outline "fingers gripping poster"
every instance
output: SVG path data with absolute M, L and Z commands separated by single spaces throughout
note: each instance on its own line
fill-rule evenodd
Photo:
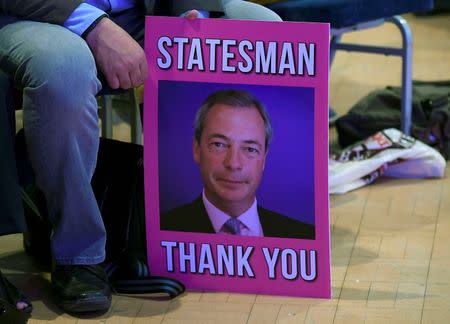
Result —
M 217 291 L 330 298 L 330 248 L 327 164 L 328 154 L 328 74 L 329 26 L 325 24 L 240 21 L 217 19 L 193 19 L 158 17 L 147 17 L 145 46 L 149 67 L 149 78 L 145 84 L 144 139 L 144 160 L 147 238 L 149 267 L 152 275 L 162 275 L 178 279 L 190 290 Z

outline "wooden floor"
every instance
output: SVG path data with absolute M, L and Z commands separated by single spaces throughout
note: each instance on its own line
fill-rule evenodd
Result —
M 331 197 L 331 217 L 333 300 L 327 300 L 216 293 L 189 292 L 172 302 L 153 297 L 137 298 L 115 296 L 111 310 L 102 316 L 79 319 L 62 313 L 54 304 L 49 287 L 48 274 L 37 268 L 23 253 L 19 234 L 0 238 L 0 268 L 5 270 L 11 279 L 26 292 L 35 306 L 31 323 L 282 323 L 450 323 L 450 169 L 447 167 L 445 179 L 423 180 L 406 180 L 384 179 L 372 185 L 344 195 Z M 372 89 L 400 83 L 400 59 L 363 54 L 338 53 L 331 75 L 331 104 L 341 114 L 345 113 L 354 102 Z M 414 34 L 414 78 L 424 80 L 439 80 L 450 79 L 450 14 L 431 17 L 406 16 Z M 399 44 L 400 36 L 393 27 L 386 26 L 373 30 L 355 33 L 344 39 L 356 41 L 367 39 L 380 44 Z M 119 124 L 115 131 L 115 137 L 127 138 L 127 127 Z

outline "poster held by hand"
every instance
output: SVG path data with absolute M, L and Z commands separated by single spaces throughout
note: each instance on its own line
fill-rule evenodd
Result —
M 152 274 L 173 277 L 185 283 L 186 289 L 331 298 L 328 180 L 328 92 L 329 28 L 328 24 L 243 21 L 215 19 L 193 19 L 158 17 L 147 17 L 145 44 L 150 76 L 145 85 L 144 112 L 144 158 L 147 238 L 149 267 Z

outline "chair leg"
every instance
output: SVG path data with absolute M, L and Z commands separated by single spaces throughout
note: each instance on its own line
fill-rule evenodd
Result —
M 334 35 L 331 37 L 330 44 L 329 65 L 329 71 L 331 71 L 331 67 L 335 57 L 336 53 L 336 44 L 340 43 L 342 35 Z M 339 117 L 335 110 L 330 106 L 329 105 L 328 114 L 328 122 L 329 126 L 334 126 L 336 121 Z
M 142 123 L 140 115 L 140 110 L 139 103 L 137 98 L 137 94 L 135 89 L 134 89 L 130 91 L 131 103 L 131 116 L 130 120 L 131 132 L 131 141 L 136 144 L 142 144 Z
M 112 99 L 110 95 L 103 95 L 102 97 L 101 95 L 102 115 L 101 117 L 102 121 L 102 127 L 101 134 L 102 132 L 102 137 L 107 138 L 112 138 L 112 127 L 113 129 L 112 120 Z
M 329 63 L 330 69 L 334 60 L 336 52 L 336 44 L 340 42 L 341 38 L 341 35 L 331 36 L 330 47 L 330 54 Z
M 402 47 L 400 48 L 366 45 L 338 42 L 330 42 L 330 47 L 335 50 L 343 50 L 357 52 L 373 53 L 377 54 L 401 56 L 402 60 L 402 89 L 401 112 L 401 129 L 405 134 L 410 135 L 411 131 L 412 120 L 412 38 L 410 29 L 406 21 L 400 16 L 395 16 L 384 19 L 388 22 L 392 23 L 398 27 L 402 36 Z M 333 31 L 335 36 L 339 30 Z M 352 30 L 359 30 L 356 27 Z
M 410 135 L 411 131 L 412 101 L 412 40 L 411 31 L 405 19 L 400 16 L 395 16 L 386 20 L 396 25 L 399 29 L 401 33 L 403 45 L 402 48 L 402 93 L 401 110 L 402 118 L 401 129 L 405 134 Z

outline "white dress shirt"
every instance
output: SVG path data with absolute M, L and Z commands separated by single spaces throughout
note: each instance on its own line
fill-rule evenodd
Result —
M 249 209 L 242 214 L 236 218 L 241 222 L 240 228 L 241 236 L 252 236 L 263 237 L 263 232 L 262 227 L 260 223 L 259 218 L 257 207 L 257 202 L 256 197 L 254 201 Z M 208 200 L 203 189 L 202 198 L 206 211 L 216 233 L 229 233 L 224 230 L 224 224 L 232 217 L 227 214 L 216 207 Z

